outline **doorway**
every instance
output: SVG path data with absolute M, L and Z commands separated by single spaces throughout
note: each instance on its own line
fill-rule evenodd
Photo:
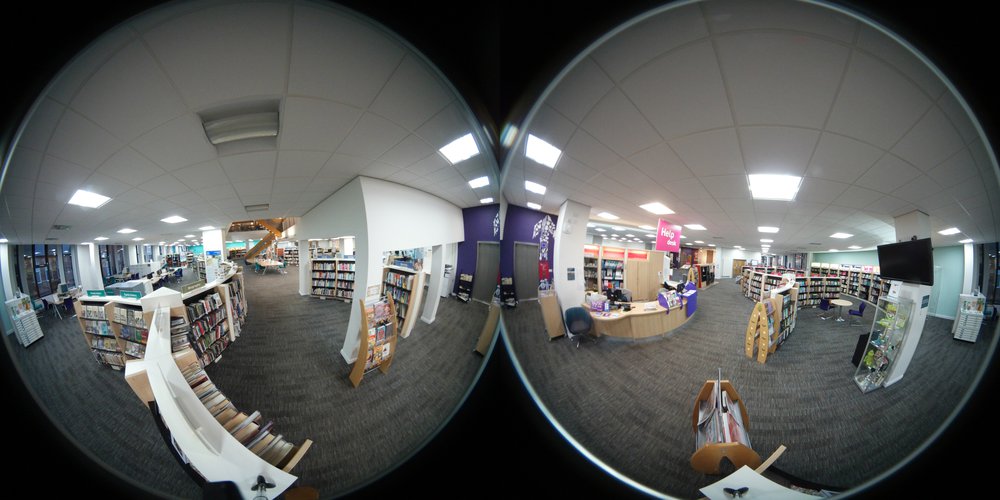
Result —
M 514 278 L 515 292 L 518 300 L 538 299 L 538 294 L 539 281 L 538 272 L 538 263 L 539 245 L 534 243 L 527 243 L 515 242 L 514 247 Z
M 746 259 L 734 259 L 732 263 L 732 277 L 739 277 L 742 273 L 742 269 L 746 264 Z
M 481 302 L 488 304 L 492 302 L 493 295 L 497 286 L 497 278 L 499 274 L 500 247 L 498 242 L 480 241 L 477 247 L 477 261 L 472 294 L 472 299 Z

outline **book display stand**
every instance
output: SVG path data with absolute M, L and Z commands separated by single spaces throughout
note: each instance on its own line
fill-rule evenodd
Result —
M 402 338 L 407 338 L 411 332 L 418 318 L 419 310 L 423 303 L 424 281 L 423 283 L 424 272 L 397 266 L 386 266 L 383 270 L 382 296 L 391 296 L 394 302 L 395 313 L 398 320 L 398 332 Z
M 387 373 L 392 363 L 396 351 L 398 320 L 394 301 L 390 295 L 377 302 L 367 305 L 363 299 L 358 301 L 362 312 L 361 326 L 359 330 L 359 353 L 349 377 L 352 384 L 355 388 L 359 386 L 364 375 L 376 368 L 383 373 Z
M 749 427 L 748 413 L 743 402 L 729 380 L 721 380 L 721 371 L 717 380 L 707 380 L 699 392 L 695 401 L 692 418 L 692 422 L 696 441 L 696 450 L 689 461 L 693 469 L 704 474 L 719 474 L 721 459 L 726 458 L 738 469 L 745 465 L 755 469 L 763 463 L 761 457 L 752 449 L 748 433 Z
M 6 301 L 7 312 L 12 321 L 17 338 L 22 346 L 26 347 L 44 336 L 37 319 L 30 297 L 24 295 L 13 299 Z
M 455 297 L 463 302 L 468 302 L 471 298 L 473 275 L 464 273 L 459 275 L 458 292 Z

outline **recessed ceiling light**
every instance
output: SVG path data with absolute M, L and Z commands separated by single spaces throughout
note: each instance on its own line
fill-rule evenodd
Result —
M 681 235 L 680 238 L 683 239 L 687 239 L 687 237 L 683 235 Z
M 785 175 L 761 174 L 752 174 L 748 176 L 750 190 L 754 199 L 767 200 L 790 201 L 794 199 L 801 183 L 802 177 Z
M 489 185 L 489 179 L 487 176 L 483 176 L 467 181 L 471 188 L 478 188 L 483 187 Z
M 771 243 L 775 240 L 769 239 L 760 239 L 760 242 L 765 243 Z
M 647 230 L 654 230 L 656 229 L 652 226 L 646 225 L 640 225 L 639 228 Z
M 163 245 L 166 243 L 163 241 L 161 241 L 157 244 L 159 245 Z
M 959 241 L 959 243 L 965 244 L 972 243 L 974 240 L 970 238 L 966 239 L 964 239 Z
M 734 247 L 734 248 L 739 249 L 743 249 L 743 247 L 738 245 L 737 245 L 735 246 Z
M 180 242 L 182 242 L 187 241 L 183 238 L 179 238 L 178 241 Z
M 831 235 L 830 236 L 831 238 L 844 239 L 849 238 L 853 236 L 852 234 L 838 232 Z
M 624 231 L 625 229 L 625 227 L 619 226 L 612 226 L 613 229 L 617 231 Z
M 484 198 L 480 199 L 480 203 L 483 204 L 491 203 L 495 200 L 491 197 L 486 197 L 488 198 Z
M 600 232 L 606 232 L 606 229 L 602 228 L 596 228 L 595 231 Z
M 528 203 L 526 205 L 530 208 L 537 210 L 541 209 L 541 205 L 536 203 L 531 202 L 526 202 Z
M 169 223 L 173 224 L 187 221 L 187 219 L 176 215 L 175 216 L 171 216 L 160 220 L 163 222 Z
M 137 238 L 132 238 L 133 241 L 141 241 L 145 238 L 139 237 L 135 237 Z
M 696 230 L 703 230 L 707 229 L 702 225 L 700 224 L 687 224 L 683 225 L 689 229 Z
M 121 234 L 128 234 L 136 232 L 137 230 L 129 228 L 124 228 L 117 231 L 117 232 Z
M 775 233 L 779 232 L 779 228 L 778 227 L 766 226 L 759 226 L 758 229 L 759 232 L 768 233 Z
M 620 236 L 617 234 L 612 234 L 611 236 L 616 238 Z
M 626 237 L 633 238 L 636 236 L 633 234 L 626 234 Z
M 100 236 L 95 238 L 94 239 L 94 240 L 99 241 L 103 241 L 109 239 L 106 237 Z
M 663 215 L 674 214 L 675 212 L 659 202 L 651 202 L 639 206 L 649 212 L 659 215 Z
M 195 235 L 191 234 L 187 235 L 185 235 L 185 238 L 195 238 Z
M 654 234 L 647 234 L 646 236 L 650 238 L 654 238 L 657 236 Z
M 89 208 L 99 208 L 108 202 L 111 198 L 95 193 L 78 189 L 67 203 Z
M 959 233 L 960 231 L 957 227 L 954 227 L 939 231 L 939 234 L 944 235 L 951 235 Z
M 619 217 L 615 215 L 608 212 L 601 212 L 596 215 L 599 217 L 610 220 L 614 220 L 619 219 Z
M 853 245 L 848 247 L 850 249 L 855 249 L 853 250 L 861 249 L 862 247 L 857 245 Z
M 456 164 L 478 154 L 479 151 L 471 132 L 442 147 L 439 151 L 452 165 Z
M 562 151 L 543 140 L 533 135 L 528 134 L 525 156 L 547 167 L 554 168 L 561 155 Z
M 6 238 L 0 238 L 0 243 L 7 243 L 10 241 Z
M 197 229 L 204 231 L 212 230 L 216 229 L 212 226 L 204 226 Z
M 707 244 L 709 245 L 707 246 L 714 247 L 717 245 L 715 244 L 710 243 L 711 244 Z
M 546 187 L 540 184 L 530 181 L 525 181 L 524 186 L 525 184 L 525 188 L 529 191 L 537 194 L 544 195 L 546 191 Z
M 829 249 L 829 252 L 837 252 L 840 250 L 834 249 Z
M 695 240 L 694 243 L 701 244 L 705 243 L 704 242 L 700 240 Z

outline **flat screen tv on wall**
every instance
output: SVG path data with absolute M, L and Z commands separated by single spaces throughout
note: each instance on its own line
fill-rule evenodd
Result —
M 933 285 L 933 254 L 930 238 L 920 239 L 877 246 L 878 259 L 880 268 L 880 276 L 884 279 L 891 279 L 909 283 L 914 283 L 928 285 Z

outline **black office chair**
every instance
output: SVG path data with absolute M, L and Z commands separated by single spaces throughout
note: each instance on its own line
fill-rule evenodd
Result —
M 570 340 L 576 342 L 576 347 L 579 348 L 581 342 L 585 337 L 596 342 L 596 339 L 587 336 L 587 333 L 592 329 L 593 323 L 593 319 L 589 311 L 582 307 L 573 307 L 566 310 L 565 315 L 565 320 L 566 326 L 571 334 Z

